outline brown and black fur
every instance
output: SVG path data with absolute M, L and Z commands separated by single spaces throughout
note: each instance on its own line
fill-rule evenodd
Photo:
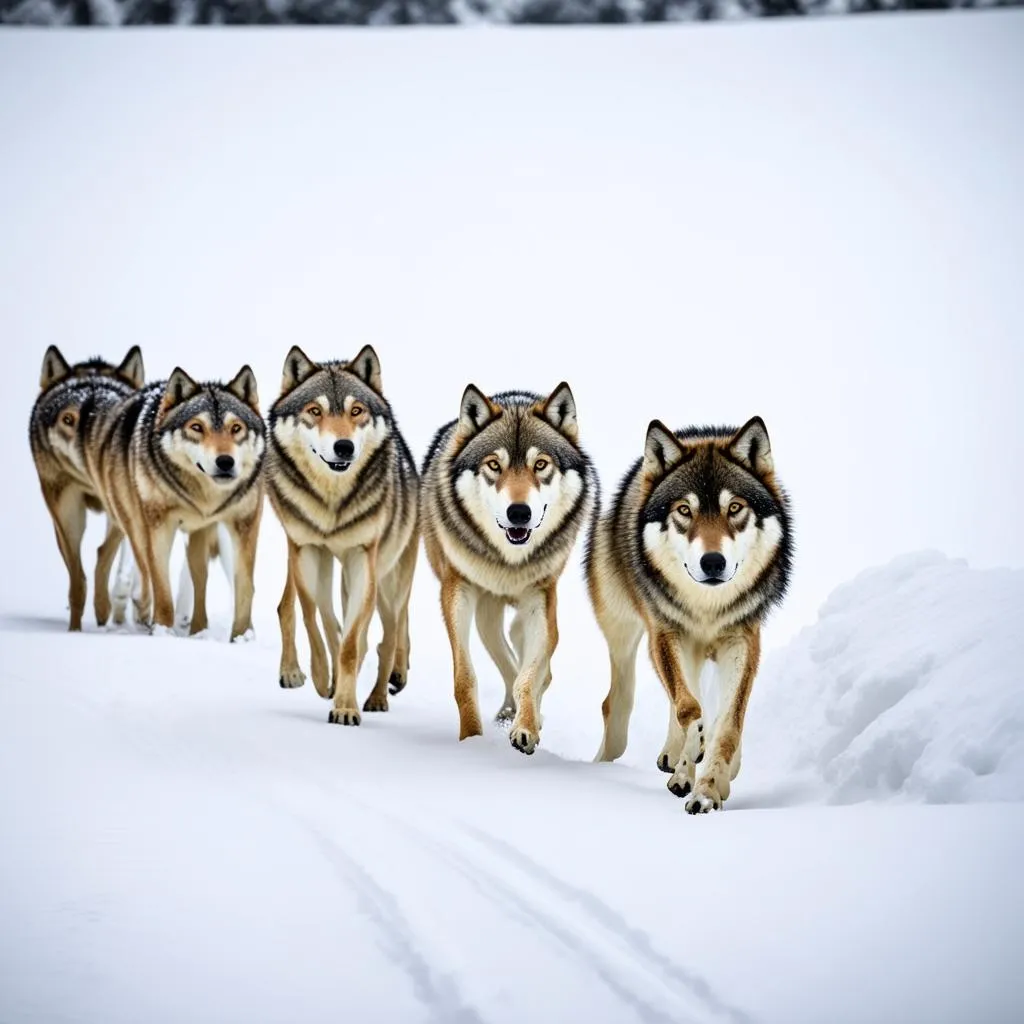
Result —
M 668 736 L 657 765 L 670 774 L 669 789 L 686 800 L 692 814 L 720 808 L 739 769 L 743 718 L 759 662 L 761 625 L 787 592 L 793 548 L 789 498 L 777 478 L 767 431 L 758 416 L 741 428 L 687 428 L 673 433 L 657 420 L 650 423 L 644 453 L 626 474 L 608 510 L 601 516 L 589 539 L 585 565 L 590 598 L 611 653 L 611 687 L 602 707 L 606 729 L 596 760 L 615 760 L 625 751 L 635 683 L 635 655 L 645 633 L 653 665 L 670 699 Z M 705 660 L 716 661 L 722 697 L 701 779 L 696 781 L 696 764 L 704 760 L 705 741 L 698 681 Z
M 424 461 L 421 511 L 427 556 L 441 587 L 442 611 L 452 648 L 455 696 L 460 718 L 460 739 L 482 734 L 475 672 L 470 659 L 469 632 L 474 619 L 487 652 L 503 676 L 506 694 L 497 719 L 512 720 L 510 739 L 515 748 L 532 755 L 540 739 L 542 698 L 551 680 L 550 662 L 557 643 L 556 587 L 582 527 L 594 513 L 599 487 L 590 460 L 579 443 L 575 401 L 565 382 L 546 398 L 532 392 L 510 391 L 487 397 L 471 384 L 464 391 L 459 418 L 443 426 L 434 437 Z M 531 509 L 531 525 L 537 514 L 526 501 L 543 504 L 539 525 L 525 529 L 527 541 L 511 540 L 514 529 L 497 518 L 504 504 Z M 510 631 L 511 647 L 504 631 L 505 608 L 516 609 Z
M 196 610 L 190 623 L 193 634 L 205 628 L 205 562 L 211 550 L 209 532 L 221 523 L 229 534 L 234 552 L 234 613 L 230 638 L 239 638 L 250 632 L 256 550 L 263 503 L 262 467 L 265 453 L 265 425 L 260 413 L 255 378 L 249 366 L 244 366 L 230 383 L 198 382 L 178 367 L 167 380 L 152 383 L 94 420 L 84 447 L 89 474 L 104 505 L 130 541 L 141 583 L 135 609 L 137 623 L 172 630 L 175 617 L 168 562 L 178 529 L 189 535 L 188 558 L 195 589 Z M 224 473 L 215 468 L 222 457 L 232 463 Z
M 359 726 L 361 719 L 355 684 L 366 653 L 368 627 L 376 606 L 382 626 L 376 683 L 361 710 L 388 711 L 388 695 L 398 693 L 407 684 L 410 656 L 408 609 L 419 542 L 417 503 L 419 482 L 414 461 L 383 390 L 379 358 L 371 346 L 365 346 L 354 359 L 314 363 L 296 345 L 285 357 L 281 393 L 269 413 L 268 494 L 287 535 L 289 552 L 286 587 L 278 609 L 282 638 L 280 685 L 290 689 L 304 684 L 295 644 L 295 598 L 299 599 L 311 651 L 311 675 L 318 694 L 333 701 L 328 722 Z M 335 615 L 333 596 L 334 560 L 341 562 L 342 626 Z M 337 455 L 338 446 L 347 443 L 355 447 L 350 459 Z M 327 636 L 325 646 L 316 618 L 318 610 Z
M 30 445 L 44 500 L 52 519 L 58 546 L 69 576 L 70 631 L 81 630 L 87 586 L 81 559 L 81 543 L 86 527 L 87 511 L 103 512 L 103 506 L 85 465 L 84 440 L 94 420 L 143 385 L 145 371 L 139 346 L 133 346 L 118 366 L 95 357 L 71 366 L 54 345 L 45 352 L 40 379 L 40 392 L 32 409 L 29 428 Z M 105 625 L 113 609 L 109 589 L 110 570 L 123 536 L 116 522 L 108 518 L 107 535 L 97 551 L 94 591 L 94 609 L 98 625 Z M 117 600 L 113 607 L 115 622 L 124 622 L 125 600 Z

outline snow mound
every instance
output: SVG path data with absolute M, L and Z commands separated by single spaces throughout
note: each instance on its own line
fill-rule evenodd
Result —
M 820 788 L 825 802 L 846 803 L 887 797 L 929 803 L 1024 800 L 1024 629 L 1024 571 L 1007 569 L 979 570 L 931 551 L 900 557 L 885 566 L 868 570 L 833 592 L 820 611 L 818 622 L 802 631 L 787 648 L 768 658 L 751 702 L 759 761 L 770 746 L 777 763 L 780 744 L 793 755 L 788 769 Z

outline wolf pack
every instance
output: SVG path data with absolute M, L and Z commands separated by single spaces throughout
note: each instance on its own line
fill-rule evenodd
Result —
M 611 679 L 602 704 L 604 731 L 596 761 L 614 761 L 624 753 L 634 701 L 636 658 L 642 638 L 668 698 L 668 729 L 656 766 L 669 775 L 668 788 L 693 815 L 721 808 L 740 769 L 743 721 L 760 660 L 762 623 L 788 590 L 793 548 L 790 501 L 776 474 L 768 432 L 760 416 L 737 428 L 691 426 L 675 431 L 656 418 L 607 506 L 601 508 L 598 475 L 582 444 L 575 397 L 565 381 L 546 394 L 514 390 L 489 394 L 466 384 L 455 417 L 438 429 L 418 467 L 386 396 L 379 356 L 369 344 L 352 358 L 315 361 L 296 345 L 285 356 L 279 395 L 263 417 L 254 373 L 247 364 L 227 383 L 197 380 L 178 367 L 166 380 L 146 382 L 141 350 L 135 345 L 116 366 L 97 357 L 71 365 L 54 345 L 46 351 L 29 431 L 34 464 L 69 579 L 70 630 L 81 630 L 88 589 L 81 551 L 88 511 L 106 513 L 108 529 L 97 551 L 92 601 L 98 625 L 134 623 L 152 632 L 207 630 L 206 594 L 210 564 L 218 557 L 230 568 L 234 599 L 231 640 L 251 635 L 255 560 L 265 497 L 287 536 L 287 572 L 278 611 L 281 638 L 280 687 L 299 688 L 306 680 L 296 645 L 296 602 L 307 634 L 313 686 L 331 705 L 328 722 L 358 727 L 363 713 L 383 712 L 408 683 L 410 668 L 409 605 L 421 539 L 439 588 L 441 617 L 450 645 L 460 740 L 484 732 L 470 647 L 473 626 L 505 685 L 498 714 L 516 750 L 532 755 L 541 740 L 543 698 L 552 681 L 551 659 L 559 641 L 557 587 L 582 532 L 583 564 L 590 602 L 608 648 Z M 375 684 L 360 707 L 357 683 L 375 610 L 381 623 Z M 717 665 L 718 708 L 706 729 L 699 682 L 706 661 Z M 170 578 L 171 553 L 179 531 L 186 536 L 181 588 L 189 593 L 185 621 Z M 334 602 L 336 562 L 340 564 L 340 619 Z

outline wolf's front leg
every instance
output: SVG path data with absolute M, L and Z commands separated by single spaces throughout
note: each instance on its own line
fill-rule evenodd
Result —
M 336 660 L 334 706 L 329 714 L 328 722 L 346 725 L 360 725 L 361 715 L 357 701 L 356 686 L 359 671 L 366 652 L 367 641 L 366 636 L 376 602 L 377 581 L 376 576 L 377 548 L 368 548 L 359 547 L 345 552 L 343 559 L 343 573 L 348 591 L 341 642 L 336 648 L 335 655 Z
M 442 581 L 441 596 L 442 611 L 452 651 L 454 678 L 454 693 L 460 720 L 460 741 L 472 736 L 482 735 L 482 726 L 477 696 L 477 683 L 470 655 L 470 632 L 476 609 L 478 594 L 474 587 L 449 568 Z
M 252 605 L 254 593 L 254 571 L 258 536 L 263 505 L 261 500 L 252 516 L 245 519 L 235 520 L 225 524 L 231 540 L 234 557 L 234 617 L 231 633 L 232 641 L 252 630 Z
M 304 619 L 311 656 L 311 675 L 314 686 L 320 696 L 329 699 L 333 693 L 330 683 L 330 670 L 317 618 L 316 592 L 319 580 L 320 564 L 320 548 L 312 546 L 299 547 L 289 540 L 289 573 L 293 581 Z M 282 685 L 286 685 L 291 677 L 284 675 L 287 661 L 295 655 L 294 669 L 298 672 L 297 657 L 294 653 L 294 619 L 292 611 L 290 620 L 287 616 L 281 618 L 283 647 L 282 664 Z M 290 622 L 293 635 L 288 636 L 286 629 Z M 288 596 L 287 585 L 282 601 L 283 606 Z M 301 685 L 295 681 L 290 685 Z
M 146 555 L 149 566 L 153 597 L 153 616 L 155 625 L 169 629 L 174 627 L 174 606 L 172 589 L 170 579 L 170 558 L 176 531 L 176 527 L 173 521 L 166 520 L 150 528 L 146 539 L 147 547 Z
M 691 730 L 696 732 L 701 715 L 701 706 L 693 692 L 699 680 L 694 676 L 693 660 L 675 628 L 654 626 L 649 629 L 650 654 L 656 671 L 668 695 L 676 719 L 677 731 L 671 729 L 664 753 L 667 757 L 675 757 L 678 750 L 680 757 L 666 786 L 675 796 L 685 797 L 691 793 L 694 785 L 695 763 L 687 754 L 691 747 Z M 687 661 L 690 665 L 687 672 Z
M 112 607 L 110 598 L 109 581 L 111 569 L 124 535 L 113 518 L 108 516 L 106 536 L 97 550 L 97 557 L 95 570 L 94 607 L 97 624 L 102 627 L 106 625 Z
M 522 658 L 513 691 L 517 711 L 510 730 L 510 741 L 515 748 L 526 754 L 533 754 L 539 742 L 540 723 L 538 708 L 538 692 L 545 683 L 551 656 L 557 643 L 556 602 L 555 584 L 543 589 L 538 589 L 529 593 L 519 601 L 517 612 L 522 639 Z
M 693 815 L 720 808 L 730 794 L 731 782 L 737 771 L 742 731 L 746 708 L 760 659 L 760 627 L 756 625 L 728 635 L 716 646 L 715 659 L 717 663 L 720 693 L 720 707 L 714 725 L 707 756 L 707 765 L 685 808 Z

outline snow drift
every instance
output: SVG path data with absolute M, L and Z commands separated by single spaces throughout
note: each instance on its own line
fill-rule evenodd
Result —
M 937 553 L 923 552 L 902 557 L 864 572 L 830 594 L 815 624 L 804 629 L 787 647 L 768 658 L 750 704 L 751 745 L 759 756 L 786 750 L 790 769 L 816 787 L 819 798 L 841 803 L 884 797 L 933 803 L 1024 799 L 1024 692 L 1020 668 L 1024 661 L 1024 634 L 1019 626 L 1024 608 L 1024 572 L 1017 570 L 977 570 Z

